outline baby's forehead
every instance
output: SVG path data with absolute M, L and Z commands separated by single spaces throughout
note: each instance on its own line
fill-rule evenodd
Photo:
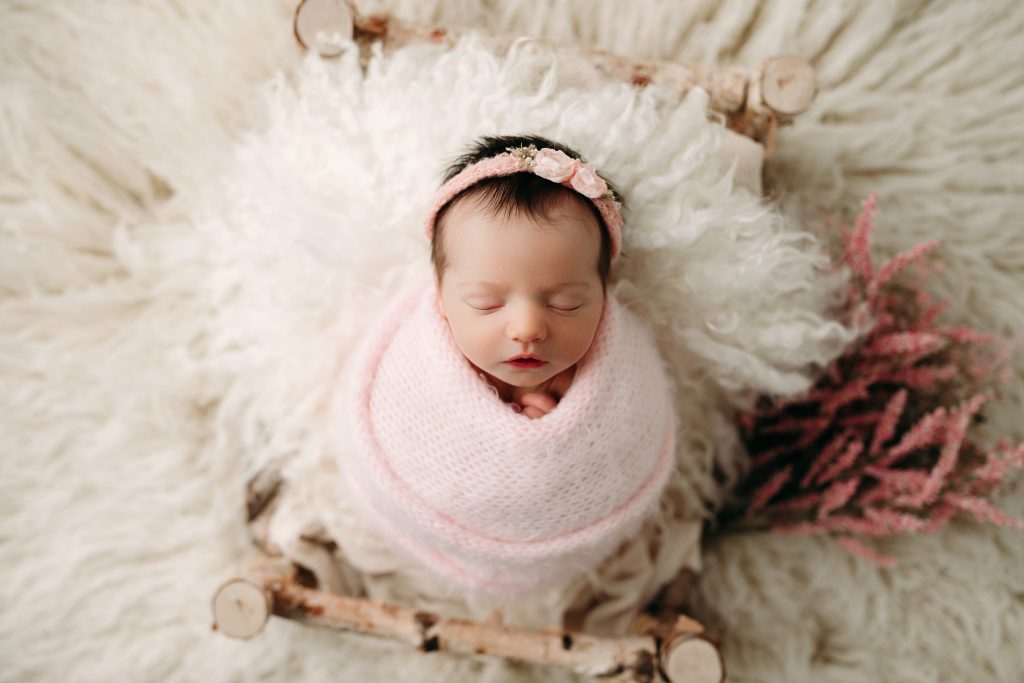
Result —
M 439 224 L 433 251 L 434 265 L 443 277 L 452 269 L 462 275 L 506 272 L 521 277 L 520 271 L 541 273 L 546 281 L 554 277 L 564 279 L 573 274 L 589 278 L 596 276 L 603 281 L 602 260 L 604 240 L 600 221 L 586 199 L 575 201 L 570 196 L 569 200 L 542 206 L 525 207 L 520 203 L 495 205 L 485 196 L 466 196 L 451 205 Z
M 487 292 L 501 294 L 513 289 L 513 284 L 506 280 L 489 276 L 491 279 L 477 279 L 473 277 L 459 277 L 453 278 L 453 284 L 458 290 Z M 542 294 L 553 294 L 563 292 L 584 292 L 592 287 L 594 283 L 583 280 L 568 280 L 547 282 L 540 279 L 533 283 Z
M 581 227 L 587 230 L 600 230 L 600 224 L 592 209 L 583 201 L 575 201 L 571 195 L 547 201 L 544 205 L 534 205 L 527 201 L 521 203 L 500 205 L 484 196 L 471 195 L 455 201 L 444 215 L 444 231 L 454 237 L 465 234 L 469 228 L 479 232 L 483 227 L 496 229 L 531 226 L 541 229 Z

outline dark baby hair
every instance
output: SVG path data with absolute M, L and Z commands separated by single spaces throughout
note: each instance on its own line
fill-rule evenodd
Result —
M 506 217 L 517 213 L 532 218 L 548 218 L 552 211 L 568 202 L 575 202 L 592 210 L 600 228 L 601 242 L 597 267 L 602 286 L 606 286 L 611 264 L 611 244 L 608 230 L 598 210 L 590 200 L 571 189 L 528 172 L 485 179 L 467 188 L 457 195 L 438 212 L 431 244 L 431 259 L 439 284 L 448 263 L 443 244 L 444 218 L 449 208 L 469 196 L 479 197 L 494 216 L 503 213 Z M 475 141 L 466 152 L 453 161 L 446 171 L 443 182 L 450 180 L 470 165 L 505 152 L 511 147 L 515 148 L 533 145 L 538 149 L 547 147 L 560 151 L 575 159 L 583 160 L 580 154 L 570 148 L 536 135 L 519 136 L 484 136 Z M 621 199 L 616 189 L 608 182 L 608 186 L 617 200 Z

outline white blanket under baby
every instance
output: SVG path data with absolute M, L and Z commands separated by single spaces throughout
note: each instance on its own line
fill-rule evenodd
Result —
M 592 346 L 579 362 L 573 383 L 553 411 L 535 420 L 512 410 L 460 352 L 439 309 L 433 281 L 419 281 L 404 289 L 354 356 L 347 406 L 355 437 L 356 451 L 339 454 L 354 508 L 397 547 L 458 585 L 494 593 L 513 594 L 557 584 L 595 566 L 639 528 L 656 503 L 674 462 L 675 416 L 668 376 L 648 329 L 609 293 Z

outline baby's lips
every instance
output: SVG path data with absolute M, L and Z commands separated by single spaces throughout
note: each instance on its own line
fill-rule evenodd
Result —
M 514 402 L 510 404 L 513 411 L 517 413 L 521 413 L 523 409 L 518 403 Z
M 532 355 L 524 358 L 519 356 L 507 359 L 506 363 L 507 362 L 512 362 L 518 360 L 531 360 L 543 362 L 547 362 L 547 361 L 539 357 Z

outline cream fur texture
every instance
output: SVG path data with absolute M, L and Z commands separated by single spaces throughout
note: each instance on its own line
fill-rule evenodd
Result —
M 469 136 L 517 125 L 573 144 L 623 187 L 630 202 L 627 250 L 618 278 L 621 296 L 654 328 L 680 392 L 690 398 L 685 456 L 659 520 L 683 523 L 704 518 L 743 471 L 727 414 L 757 391 L 797 392 L 849 333 L 827 322 L 838 280 L 822 270 L 826 208 L 848 218 L 868 192 L 880 192 L 876 250 L 887 255 L 927 238 L 942 239 L 946 268 L 932 288 L 954 302 L 948 317 L 1008 335 L 1024 333 L 1024 80 L 1023 9 L 1015 3 L 601 2 L 365 2 L 364 10 L 389 8 L 407 19 L 525 34 L 642 57 L 749 66 L 782 51 L 807 56 L 819 72 L 820 94 L 812 109 L 781 135 L 765 176 L 780 205 L 766 205 L 734 188 L 699 100 L 610 84 L 573 92 L 574 69 L 525 48 L 506 61 L 491 57 L 471 41 L 448 55 L 423 46 L 375 61 L 364 79 L 349 57 L 329 63 L 303 58 L 291 39 L 288 3 L 234 1 L 211 3 L 3 4 L 0 11 L 0 398 L 4 462 L 0 484 L 0 681 L 461 680 L 573 680 L 564 672 L 412 651 L 398 644 L 320 631 L 274 619 L 256 642 L 235 642 L 210 632 L 209 596 L 250 550 L 242 518 L 244 480 L 256 468 L 278 461 L 296 482 L 323 465 L 322 407 L 359 332 L 408 272 L 427 267 L 415 221 L 445 161 Z M 1024 668 L 1024 542 L 1018 532 L 958 521 L 939 535 L 888 540 L 877 547 L 903 561 L 895 570 L 880 570 L 824 541 L 759 534 L 706 536 L 692 611 L 721 634 L 730 681 L 1018 681 Z M 686 562 L 681 551 L 652 534 L 626 551 L 619 567 L 637 580 L 608 582 L 599 609 L 611 623 Z M 1024 385 L 1017 379 L 982 429 L 985 437 L 1023 438 Z M 377 538 L 352 535 L 368 556 L 388 557 Z M 1024 514 L 1019 488 L 999 502 L 1009 513 Z M 387 589 L 410 600 L 423 599 L 415 581 Z M 564 595 L 538 608 L 559 614 Z

